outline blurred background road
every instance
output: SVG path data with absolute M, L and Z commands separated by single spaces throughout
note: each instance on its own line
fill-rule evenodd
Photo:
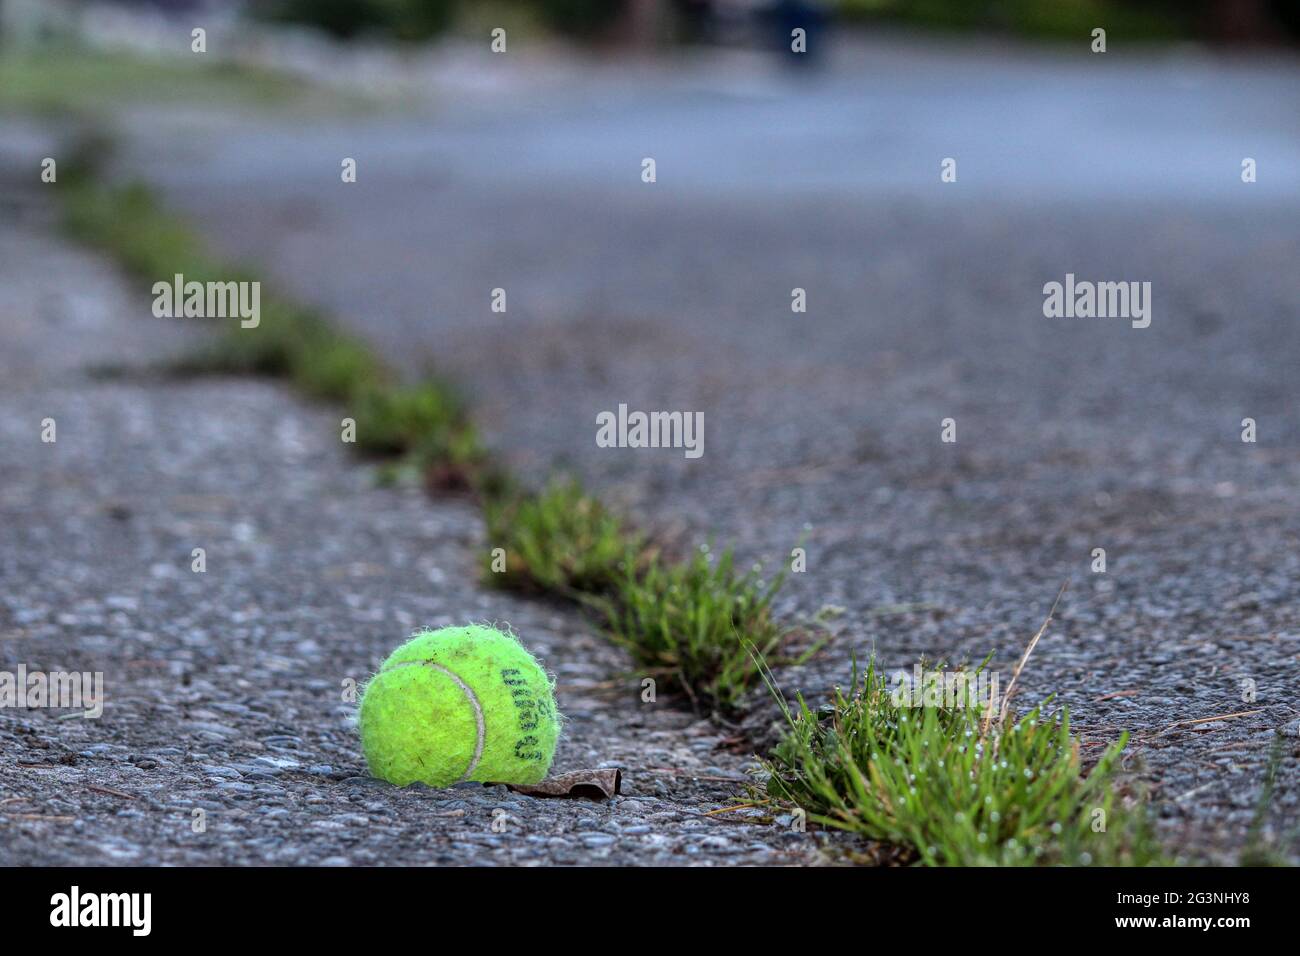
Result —
M 1009 670 L 1064 580 L 1074 583 L 1026 678 L 1036 696 L 1056 691 L 1095 740 L 1134 730 L 1134 764 L 1153 791 L 1167 834 L 1226 859 L 1241 845 L 1272 740 L 1300 733 L 1300 426 L 1295 369 L 1300 366 L 1300 70 L 1283 15 L 1267 4 L 1203 5 L 1220 45 L 1204 43 L 1204 21 L 1161 28 L 1168 6 L 1140 5 L 1142 29 L 1107 4 L 1062 4 L 1084 22 L 1032 29 L 1066 39 L 897 32 L 897 26 L 814 31 L 811 62 L 772 52 L 753 15 L 696 27 L 712 44 L 658 46 L 625 20 L 601 26 L 599 46 L 572 48 L 524 31 L 504 56 L 488 53 L 486 33 L 389 61 L 380 53 L 295 58 L 300 73 L 329 76 L 342 97 L 401 80 L 400 96 L 381 105 L 271 114 L 213 100 L 127 107 L 107 117 L 120 139 L 112 174 L 153 183 L 221 250 L 360 333 L 408 372 L 432 367 L 464 386 L 489 440 L 510 463 L 536 479 L 566 469 L 686 549 L 712 541 L 774 571 L 802 538 L 809 562 L 782 595 L 787 619 L 830 618 L 835 641 L 807 666 L 781 672 L 784 689 L 817 696 L 847 678 L 850 651 L 907 667 L 916 657 L 994 659 Z M 619 407 L 704 412 L 705 455 L 691 462 L 675 451 L 597 448 L 596 414 Z M 1152 322 L 1044 318 L 1042 285 L 1070 273 L 1087 280 L 1151 282 Z M 1300 760 L 1287 749 L 1277 814 L 1295 816 Z M 1089 52 L 1089 30 L 1114 22 L 1105 54 Z M 357 183 L 340 183 L 342 158 L 357 159 Z M 1240 441 L 1244 417 L 1258 421 L 1259 443 Z M 807 313 L 790 311 L 793 288 L 807 290 Z M 491 312 L 492 289 L 506 289 L 508 312 Z M 1090 573 L 1096 547 L 1107 549 L 1107 573 Z M 956 159 L 957 182 L 940 182 L 941 161 Z M 957 442 L 940 442 L 943 419 L 955 419 Z M 1195 719 L 1241 711 L 1251 716 L 1202 725 Z M 656 160 L 656 182 L 641 181 L 643 158 Z M 1242 182 L 1244 158 L 1256 161 L 1258 181 Z

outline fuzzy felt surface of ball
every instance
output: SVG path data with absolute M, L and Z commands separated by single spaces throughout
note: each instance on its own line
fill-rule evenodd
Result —
M 417 781 L 443 788 L 464 781 L 528 784 L 539 783 L 549 771 L 559 733 L 560 718 L 555 705 L 551 680 L 535 659 L 512 635 L 488 626 L 474 625 L 419 632 L 391 653 L 363 691 L 358 720 L 363 750 L 372 775 L 402 787 Z

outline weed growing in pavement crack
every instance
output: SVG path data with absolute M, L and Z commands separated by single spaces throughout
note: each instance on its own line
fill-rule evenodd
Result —
M 855 663 L 848 689 L 837 688 L 826 707 L 813 711 L 801 695 L 788 702 L 764 664 L 763 677 L 787 720 L 784 736 L 763 764 L 766 796 L 801 807 L 813 822 L 912 849 L 920 863 L 931 865 L 1147 865 L 1164 862 L 1143 806 L 1121 806 L 1116 793 L 1116 764 L 1127 741 L 1127 734 L 1105 748 L 1090 769 L 1085 770 L 1066 713 L 1048 713 L 1046 703 L 1018 717 L 995 717 L 980 707 L 900 701 L 872 660 L 861 673 Z

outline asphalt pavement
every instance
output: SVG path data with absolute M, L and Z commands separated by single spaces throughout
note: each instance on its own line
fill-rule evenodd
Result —
M 1130 767 L 1152 796 L 1165 838 L 1192 855 L 1232 861 L 1243 845 L 1273 739 L 1286 740 L 1271 832 L 1284 839 L 1297 804 L 1300 649 L 1300 420 L 1296 413 L 1300 237 L 1300 69 L 1292 58 L 1231 59 L 1192 49 L 1072 54 L 990 44 L 940 46 L 893 40 L 847 46 L 811 75 L 748 56 L 692 56 L 673 63 L 583 62 L 541 84 L 519 68 L 489 93 L 440 98 L 421 111 L 305 122 L 175 109 L 122 117 L 114 174 L 152 182 L 219 248 L 361 334 L 410 374 L 431 366 L 465 386 L 490 443 L 534 479 L 569 469 L 646 525 L 687 547 L 713 541 L 773 570 L 802 538 L 809 570 L 791 578 L 780 611 L 791 622 L 829 616 L 834 639 L 812 662 L 779 673 L 784 688 L 817 697 L 847 678 L 852 651 L 904 668 L 917 658 L 994 659 L 1008 673 L 1065 580 L 1072 584 L 1025 677 L 1028 697 L 1057 693 L 1088 743 L 1132 731 Z M 595 416 L 619 408 L 704 412 L 704 455 L 692 461 L 679 450 L 598 448 Z M 1043 285 L 1066 279 L 1151 282 L 1151 325 L 1136 329 L 1128 318 L 1046 318 Z M 511 619 L 500 596 L 478 605 L 449 572 L 442 613 Z M 357 158 L 358 182 L 340 182 L 341 158 Z M 410 613 L 399 594 L 366 598 Z M 507 312 L 491 311 L 493 289 L 507 290 Z M 940 181 L 943 159 L 956 159 L 956 182 Z M 1243 418 L 1257 422 L 1258 441 L 1241 441 Z M 1257 182 L 1242 182 L 1242 159 L 1256 160 Z M 794 288 L 806 290 L 807 312 L 791 311 Z M 1094 548 L 1106 549 L 1107 570 L 1093 572 Z M 642 181 L 644 158 L 655 159 L 656 182 Z M 756 735 L 773 714 L 758 701 Z

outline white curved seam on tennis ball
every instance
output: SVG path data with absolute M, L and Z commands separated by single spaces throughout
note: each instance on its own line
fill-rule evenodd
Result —
M 458 782 L 467 781 L 481 760 L 485 743 L 486 728 L 484 715 L 481 704 L 473 690 L 453 671 L 431 660 L 397 662 L 394 667 L 417 665 L 427 666 L 437 670 L 452 679 L 468 700 L 473 708 L 476 720 L 477 734 L 475 749 L 470 763 Z

